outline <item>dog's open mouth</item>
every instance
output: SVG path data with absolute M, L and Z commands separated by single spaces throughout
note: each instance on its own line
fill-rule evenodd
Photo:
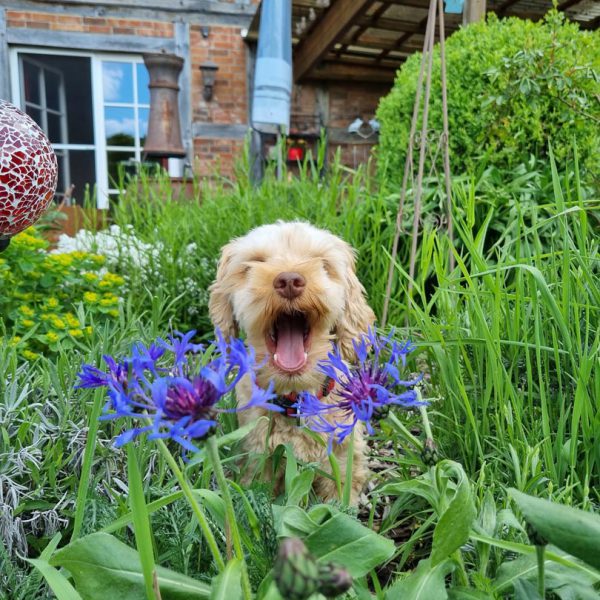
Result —
M 266 337 L 267 348 L 272 355 L 272 359 L 275 366 L 282 371 L 290 373 L 301 371 L 307 363 L 310 338 L 310 327 L 307 317 L 302 313 L 296 312 L 292 314 L 280 314 L 272 325 L 270 330 Z

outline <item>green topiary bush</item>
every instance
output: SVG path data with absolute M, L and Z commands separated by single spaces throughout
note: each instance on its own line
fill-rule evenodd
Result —
M 568 22 L 561 13 L 552 10 L 543 21 L 536 23 L 515 18 L 500 20 L 493 15 L 485 22 L 470 25 L 449 37 L 446 44 L 451 161 L 453 174 L 475 171 L 480 163 L 502 169 L 510 169 L 534 155 L 539 158 L 546 157 L 550 140 L 558 162 L 562 162 L 572 151 L 574 138 L 577 143 L 581 165 L 596 175 L 600 164 L 600 37 L 597 32 L 580 31 L 578 25 Z M 399 182 L 402 176 L 421 57 L 420 53 L 409 58 L 398 73 L 393 89 L 380 103 L 377 116 L 382 125 L 378 148 L 378 170 L 388 181 Z M 429 127 L 441 131 L 442 124 L 439 45 L 435 48 Z

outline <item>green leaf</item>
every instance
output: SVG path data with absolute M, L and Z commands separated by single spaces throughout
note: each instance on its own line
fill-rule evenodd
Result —
M 498 567 L 496 579 L 493 583 L 493 590 L 498 593 L 503 593 L 511 589 L 517 580 L 525 580 L 537 582 L 537 558 L 535 554 L 530 554 L 505 562 Z M 551 591 L 566 585 L 573 586 L 590 587 L 600 579 L 568 566 L 556 562 L 546 556 L 544 564 L 545 576 L 545 587 Z
M 278 505 L 273 505 L 274 523 L 276 532 L 279 537 L 298 537 L 303 538 L 313 532 L 319 527 L 319 523 L 312 518 L 301 508 L 294 506 L 283 507 Z
M 436 566 L 448 557 L 468 540 L 471 526 L 477 515 L 472 496 L 470 484 L 461 466 L 456 463 L 448 463 L 453 472 L 457 474 L 458 481 L 454 496 L 447 508 L 441 516 L 434 530 L 431 557 L 432 566 Z
M 395 546 L 393 542 L 365 527 L 354 518 L 342 513 L 338 513 L 320 526 L 303 541 L 312 553 L 323 562 L 332 562 L 345 567 L 353 577 L 361 577 L 367 573 L 376 566 L 389 559 L 394 554 Z
M 234 558 L 228 562 L 223 572 L 213 579 L 210 600 L 239 600 L 242 598 L 241 579 L 241 572 L 242 564 L 240 559 Z
M 155 596 L 153 585 L 154 578 L 155 560 L 149 520 L 144 494 L 143 484 L 136 453 L 136 447 L 132 444 L 127 444 L 129 496 L 130 507 L 133 515 L 135 541 L 140 557 L 146 592 L 147 600 L 154 600 Z
M 444 561 L 432 568 L 430 559 L 420 561 L 415 572 L 386 591 L 385 600 L 397 600 L 403 598 L 414 600 L 444 600 L 448 598 L 447 591 L 445 587 L 445 577 L 453 570 L 454 566 L 451 561 Z
M 597 569 L 600 569 L 600 516 L 595 514 L 545 500 L 529 496 L 511 488 L 509 492 L 522 512 L 525 519 L 542 537 L 546 538 L 549 542 Z
M 68 579 L 55 568 L 50 565 L 45 559 L 25 559 L 31 564 L 40 571 L 47 583 L 58 600 L 83 600 L 78 593 L 72 586 Z
M 289 490 L 286 504 L 289 506 L 297 506 L 306 495 L 310 492 L 314 478 L 315 472 L 309 469 L 305 469 L 295 476 L 292 481 Z
M 86 600 L 106 600 L 107 596 L 112 600 L 140 600 L 144 595 L 145 589 L 139 554 L 133 549 L 106 533 L 95 533 L 79 539 L 55 553 L 50 562 L 51 566 L 60 566 L 66 568 L 71 574 L 78 590 Z M 208 599 L 210 595 L 210 587 L 206 584 L 164 568 L 156 568 L 162 600 L 200 600 Z
M 514 583 L 514 600 L 543 600 L 540 595 L 536 586 L 533 582 L 521 579 L 517 579 Z
M 493 596 L 492 596 L 485 592 L 473 588 L 459 587 L 455 587 L 447 590 L 447 595 L 449 600 L 493 600 Z

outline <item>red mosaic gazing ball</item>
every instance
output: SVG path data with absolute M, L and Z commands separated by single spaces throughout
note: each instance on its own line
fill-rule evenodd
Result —
M 58 168 L 55 154 L 47 137 L 37 124 L 26 114 L 5 100 L 0 100 L 0 242 L 11 237 L 35 223 L 54 197 L 57 183 Z

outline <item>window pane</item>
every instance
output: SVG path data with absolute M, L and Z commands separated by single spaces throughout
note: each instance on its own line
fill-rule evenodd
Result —
M 92 150 L 62 150 L 56 152 L 59 160 L 59 181 L 57 189 L 57 196 L 60 198 L 73 187 L 71 191 L 71 199 L 72 203 L 82 204 L 88 195 L 93 193 L 96 181 L 95 162 L 95 152 Z
M 66 111 L 65 115 L 67 132 L 67 141 L 72 144 L 94 144 L 93 113 L 93 105 L 91 83 L 91 58 L 59 55 L 51 55 L 19 53 L 23 66 L 24 76 L 29 65 L 34 61 L 41 66 L 35 68 L 43 70 L 48 103 L 48 107 L 56 111 L 59 107 L 59 95 L 60 80 L 64 80 L 64 98 L 66 106 Z M 25 88 L 29 85 L 25 79 L 23 83 Z M 41 123 L 35 116 L 31 115 L 37 123 Z M 28 115 L 31 111 L 27 106 Z
M 25 112 L 43 129 L 42 117 L 41 116 L 41 110 L 27 106 L 26 107 Z
M 61 119 L 60 115 L 55 114 L 51 113 L 47 113 L 47 117 L 48 129 L 47 135 L 52 143 L 66 143 L 67 141 L 63 139 L 61 128 Z
M 27 102 L 31 102 L 39 105 L 41 100 L 39 81 L 39 75 L 40 69 L 34 65 L 27 61 L 23 61 L 23 72 L 24 100 Z
M 105 129 L 107 145 L 122 146 L 135 146 L 135 127 L 134 108 L 108 107 L 105 110 Z
M 143 146 L 145 142 L 148 126 L 149 109 L 142 108 L 138 110 L 139 127 L 140 143 Z
M 135 153 L 131 151 L 107 151 L 107 157 L 109 181 L 108 183 L 110 189 L 119 188 L 120 174 L 123 174 L 127 172 L 127 164 L 130 160 L 135 158 Z
M 60 94 L 62 79 L 57 73 L 46 70 L 44 74 L 45 76 L 46 98 L 46 106 L 48 108 L 60 111 Z
M 133 103 L 134 99 L 133 94 L 133 63 L 111 62 L 106 61 L 102 63 L 103 73 L 103 80 L 104 98 L 105 102 L 120 102 Z
M 137 75 L 138 101 L 138 104 L 150 104 L 150 97 L 148 85 L 149 83 L 149 74 L 145 64 L 141 63 L 136 63 Z

